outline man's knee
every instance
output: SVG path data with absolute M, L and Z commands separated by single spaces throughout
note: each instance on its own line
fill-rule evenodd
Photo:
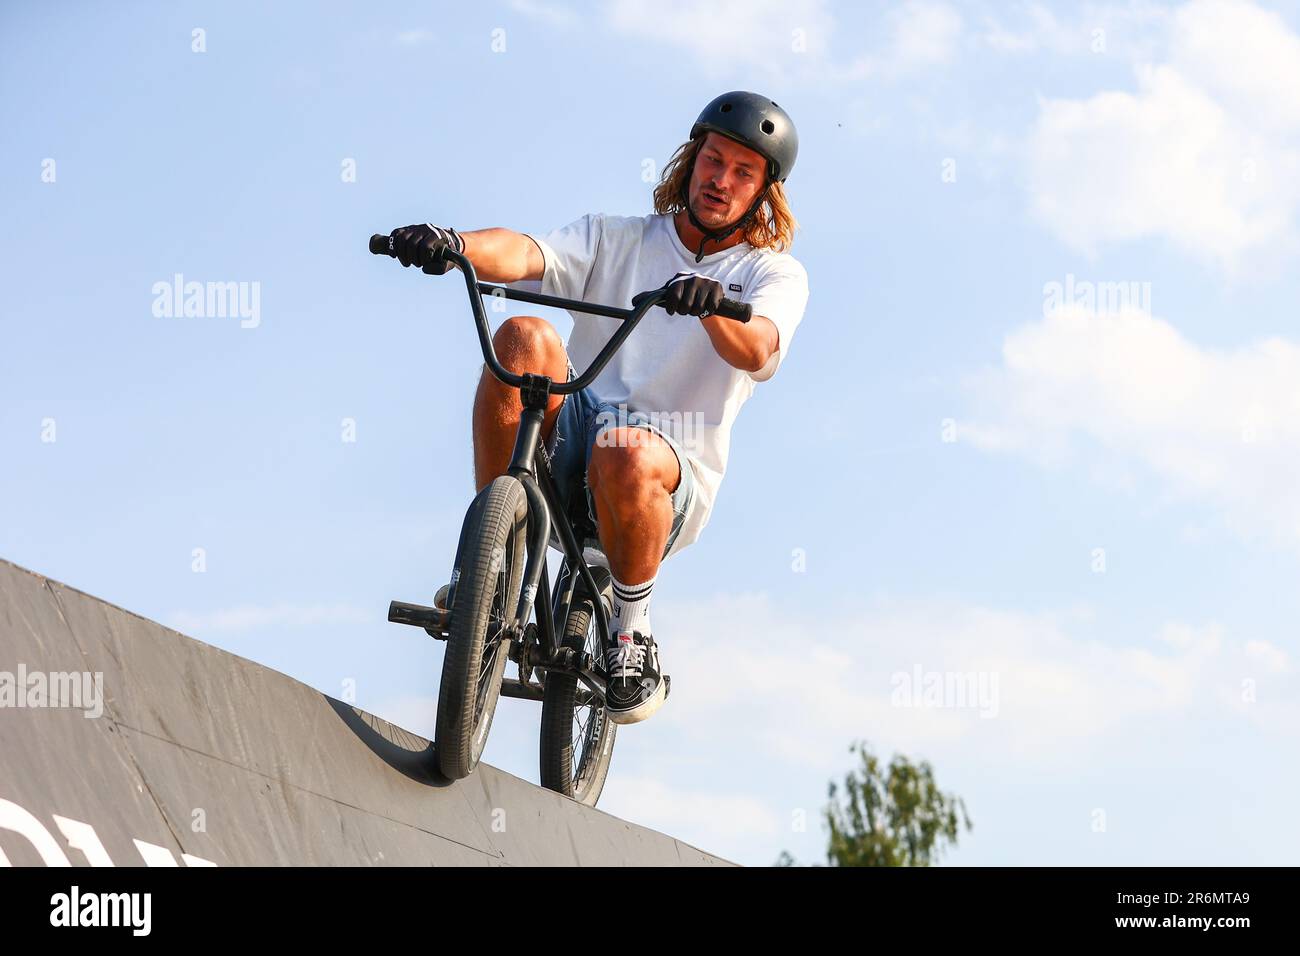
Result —
M 612 501 L 629 501 L 668 492 L 668 486 L 674 484 L 670 471 L 675 470 L 676 461 L 672 451 L 664 442 L 643 429 L 625 428 L 604 431 L 593 447 L 588 472 L 588 481 L 593 493 Z
M 567 361 L 563 341 L 554 327 L 545 319 L 535 316 L 522 315 L 511 317 L 504 321 L 493 336 L 493 345 L 499 359 L 506 368 L 518 374 L 525 371 L 549 375 L 553 379 L 563 381 L 567 375 Z

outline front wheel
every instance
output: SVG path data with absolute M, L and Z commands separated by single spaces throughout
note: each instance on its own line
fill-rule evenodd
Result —
M 574 674 L 550 670 L 545 675 L 540 747 L 541 785 L 570 797 L 587 806 L 596 806 L 609 772 L 617 727 L 608 718 L 602 699 L 591 693 Z M 562 645 L 601 660 L 603 644 L 598 634 L 594 607 L 583 585 L 579 582 L 564 626 Z M 612 582 L 607 569 L 596 567 L 590 569 L 602 596 L 607 620 L 612 616 Z
M 518 603 L 525 556 L 527 505 L 525 489 L 515 477 L 499 476 L 476 496 L 464 523 L 447 601 L 451 613 L 439 695 L 435 742 L 440 772 L 452 781 L 466 777 L 474 770 L 486 745 L 509 653 L 509 642 L 503 632 Z

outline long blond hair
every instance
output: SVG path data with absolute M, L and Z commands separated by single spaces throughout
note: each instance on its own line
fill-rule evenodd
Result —
M 798 225 L 787 203 L 782 182 L 772 182 L 768 185 L 765 198 L 752 220 L 742 231 L 744 241 L 756 249 L 769 248 L 778 252 L 786 252 L 792 247 L 795 229 Z M 705 134 L 685 143 L 678 148 L 664 169 L 661 179 L 652 194 L 655 214 L 675 214 L 686 209 L 687 188 L 696 157 L 707 135 Z

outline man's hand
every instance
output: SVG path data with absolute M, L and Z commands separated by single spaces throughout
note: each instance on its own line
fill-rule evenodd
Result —
M 718 307 L 725 295 L 722 285 L 716 281 L 695 273 L 683 272 L 677 274 L 668 286 L 668 293 L 661 305 L 670 315 L 677 314 L 691 315 L 705 317 L 712 314 Z
M 399 228 L 390 234 L 394 254 L 404 267 L 419 266 L 424 273 L 431 275 L 443 275 L 453 267 L 452 263 L 442 258 L 442 252 L 447 249 L 462 254 L 464 250 L 464 241 L 456 231 L 449 227 L 439 227 L 428 223 Z

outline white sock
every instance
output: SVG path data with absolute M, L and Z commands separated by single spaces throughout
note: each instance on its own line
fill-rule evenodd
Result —
M 649 612 L 649 605 L 652 587 L 658 574 L 646 581 L 635 585 L 627 585 L 613 577 L 614 612 L 611 624 L 612 631 L 615 635 L 632 633 L 638 631 L 645 635 L 651 635 Z

